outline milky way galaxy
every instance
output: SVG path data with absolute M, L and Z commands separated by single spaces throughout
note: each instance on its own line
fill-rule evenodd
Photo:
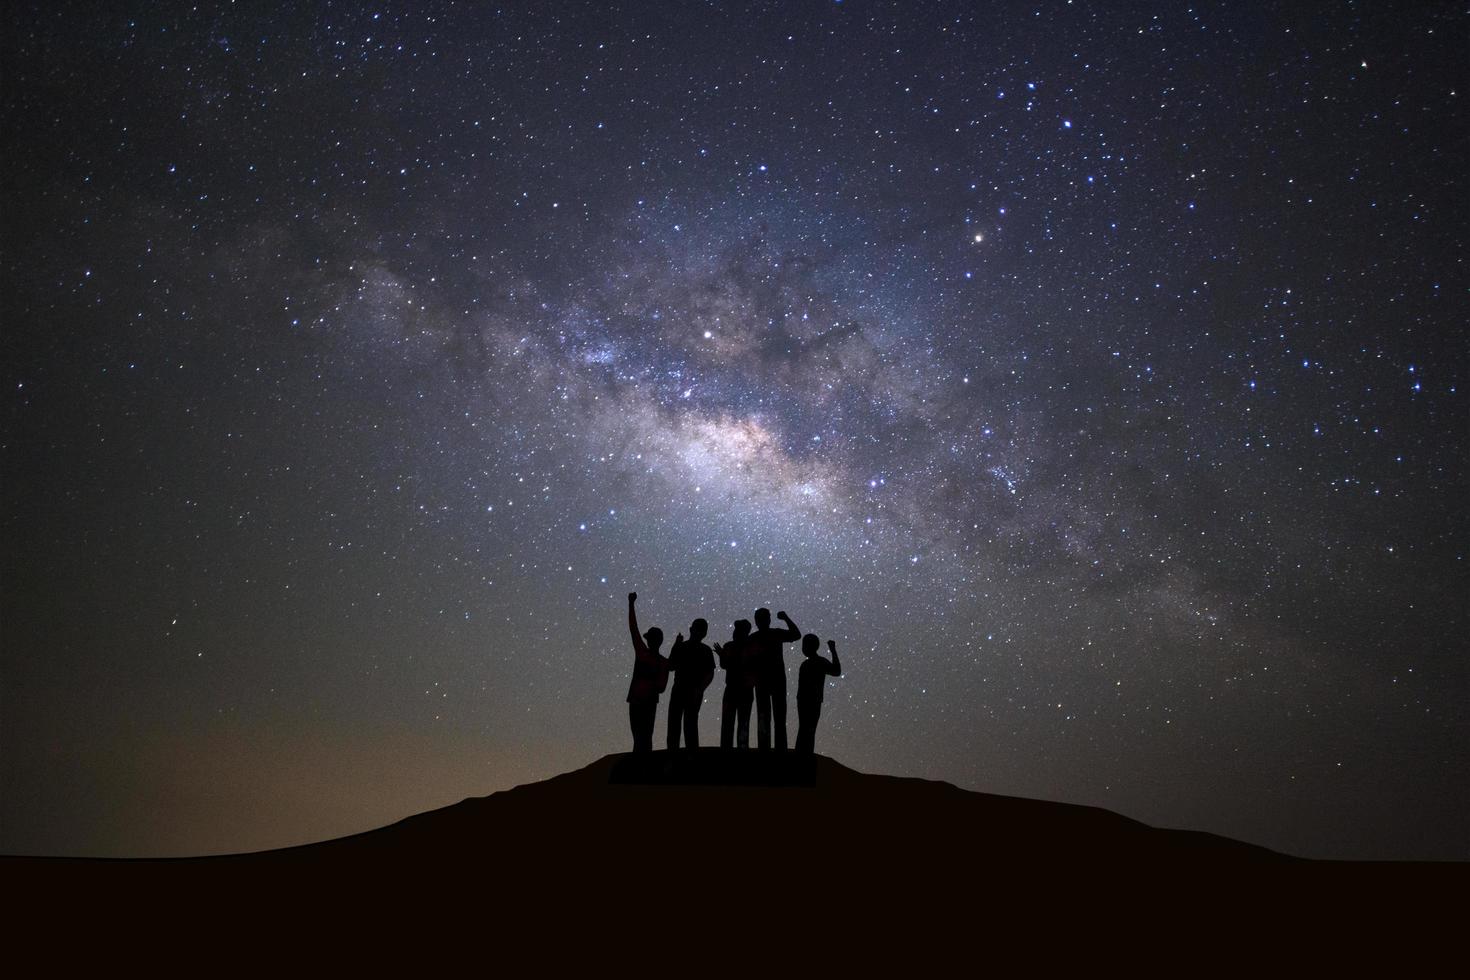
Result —
M 627 746 L 625 593 L 670 637 L 703 615 L 715 640 L 761 605 L 840 645 L 845 674 L 829 684 L 817 748 L 858 769 L 947 780 L 967 788 L 1102 806 L 1151 823 L 1212 831 L 1315 857 L 1467 858 L 1466 487 L 1463 11 L 1323 4 L 1272 13 L 1226 7 L 849 3 L 570 5 L 50 5 L 5 13 L 3 292 L 3 658 L 0 851 L 72 854 L 180 854 L 264 848 L 335 836 L 570 769 Z M 718 678 L 701 716 L 705 742 L 718 740 Z

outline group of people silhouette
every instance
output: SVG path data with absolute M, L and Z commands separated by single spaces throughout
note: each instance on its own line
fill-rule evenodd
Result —
M 758 748 L 767 749 L 773 747 L 787 750 L 786 705 L 787 681 L 783 644 L 800 640 L 805 658 L 799 670 L 797 696 L 798 730 L 796 751 L 812 754 L 827 677 L 842 675 L 835 642 L 828 639 L 831 661 L 819 655 L 820 639 L 814 634 L 803 635 L 784 610 L 775 615 L 785 628 L 772 628 L 770 610 L 762 607 L 754 612 L 755 630 L 748 619 L 734 622 L 732 639 L 723 644 L 706 645 L 708 623 L 701 617 L 691 623 L 688 639 L 678 633 L 667 657 L 660 653 L 664 633 L 655 626 L 640 634 L 636 612 L 637 592 L 628 593 L 628 621 L 636 658 L 627 698 L 635 753 L 652 751 L 658 701 L 671 672 L 675 679 L 668 706 L 667 748 L 679 749 L 681 731 L 686 748 L 699 748 L 698 720 L 706 689 L 713 680 L 716 654 L 725 673 L 720 740 L 721 748 L 748 748 L 752 702 L 756 706 Z

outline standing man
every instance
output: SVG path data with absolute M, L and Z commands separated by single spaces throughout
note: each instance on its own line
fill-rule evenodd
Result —
M 802 640 L 805 659 L 799 669 L 797 701 L 799 725 L 795 748 L 798 753 L 813 754 L 815 733 L 821 712 L 826 676 L 841 676 L 841 667 L 834 641 L 828 640 L 828 647 L 832 655 L 830 662 L 819 655 L 820 639 L 814 634 L 808 634 Z
M 635 662 L 627 698 L 635 753 L 651 752 L 658 700 L 667 683 L 669 661 L 658 652 L 664 636 L 659 628 L 653 627 L 640 636 L 635 609 L 637 593 L 631 591 L 628 595 L 628 622 L 635 654 Z
M 784 661 L 783 644 L 801 639 L 801 632 L 784 611 L 777 612 L 777 618 L 786 624 L 786 629 L 771 629 L 771 612 L 765 607 L 756 610 L 753 616 L 757 629 L 751 636 L 749 650 L 755 659 L 758 736 L 758 746 L 764 750 L 772 745 L 771 725 L 774 716 L 776 746 L 783 751 L 788 748 L 786 725 L 786 693 L 787 685 Z
M 749 726 L 754 687 L 754 674 L 748 665 L 750 621 L 743 619 L 734 622 L 732 640 L 722 645 L 716 644 L 715 649 L 719 656 L 720 666 L 725 672 L 726 680 L 722 701 L 721 734 L 721 748 L 741 747 L 749 748 Z
M 711 649 L 702 641 L 708 632 L 706 619 L 698 618 L 692 622 L 688 641 L 679 633 L 668 657 L 669 669 L 676 675 L 669 705 L 667 747 L 671 750 L 678 750 L 680 729 L 682 723 L 686 748 L 695 749 L 699 748 L 698 719 L 706 688 L 712 680 L 714 671 L 714 658 Z

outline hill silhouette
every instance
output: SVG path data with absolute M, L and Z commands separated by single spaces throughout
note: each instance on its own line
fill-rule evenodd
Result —
M 506 874 L 525 861 L 529 873 L 544 874 L 549 864 L 573 874 L 625 864 L 627 855 L 615 842 L 656 832 L 663 848 L 700 852 L 724 847 L 809 861 L 817 870 L 834 877 L 900 874 L 927 861 L 974 862 L 977 866 L 1066 864 L 1173 868 L 1180 862 L 1278 864 L 1298 860 L 1266 849 L 1208 833 L 1157 829 L 1103 809 L 964 791 L 946 782 L 859 773 L 825 756 L 706 750 L 607 756 L 580 770 L 417 815 L 377 830 L 327 842 L 226 860 L 306 864 L 364 860 L 409 861 L 452 855 L 459 860 L 494 860 Z M 508 841 L 536 844 L 507 852 Z M 821 843 L 802 839 L 814 831 Z
M 379 829 L 321 843 L 247 854 L 179 859 L 0 858 L 12 894 L 28 896 L 30 910 L 66 910 L 29 920 L 45 930 L 80 915 L 105 917 L 125 932 L 162 921 L 194 923 L 190 936 L 208 935 L 266 915 L 305 939 L 373 928 L 443 928 L 443 922 L 493 923 L 507 951 L 534 938 L 538 948 L 605 934 L 614 949 L 644 928 L 687 951 L 717 952 L 722 930 L 744 929 L 743 949 L 761 945 L 761 928 L 779 929 L 788 940 L 805 920 L 815 944 L 836 921 L 892 944 L 914 933 L 952 952 L 979 930 L 1044 930 L 1061 920 L 1088 923 L 1092 935 L 1116 926 L 1156 931 L 1151 944 L 1210 938 L 1223 923 L 1252 922 L 1250 943 L 1382 928 L 1388 908 L 1424 924 L 1450 914 L 1436 897 L 1466 883 L 1462 866 L 1309 861 L 1207 833 L 1154 828 L 1104 809 L 965 791 L 947 783 L 860 773 L 822 756 L 706 749 L 693 752 L 610 755 L 576 771 L 420 814 Z M 860 946 L 846 944 L 833 954 L 856 963 Z

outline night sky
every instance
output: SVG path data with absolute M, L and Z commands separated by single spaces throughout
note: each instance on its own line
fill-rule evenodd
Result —
M 0 851 L 92 855 L 181 854 L 263 848 L 337 836 L 567 770 L 628 747 L 626 592 L 668 637 L 707 616 L 713 640 L 763 604 L 838 645 L 846 673 L 829 683 L 817 749 L 861 770 L 943 779 L 969 789 L 1098 805 L 1156 824 L 1213 831 L 1313 857 L 1470 858 L 1470 670 L 1467 666 L 1466 16 L 1457 4 L 1331 4 L 877 3 L 728 4 L 7 4 L 4 12 L 0 376 Z M 701 716 L 705 743 L 718 739 L 719 677 Z

